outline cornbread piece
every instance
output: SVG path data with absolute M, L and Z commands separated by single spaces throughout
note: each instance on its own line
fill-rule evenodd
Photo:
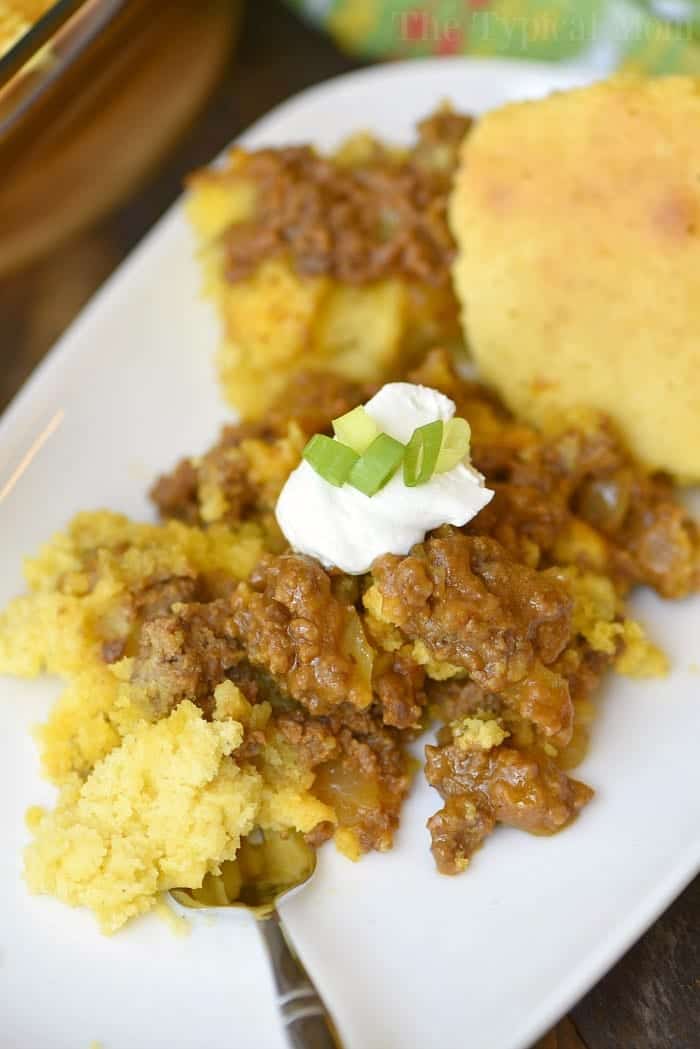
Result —
M 199 887 L 207 871 L 218 872 L 220 862 L 235 858 L 241 836 L 252 830 L 260 802 L 261 780 L 256 773 L 242 770 L 228 757 L 242 741 L 243 729 L 238 722 L 206 723 L 194 705 L 185 702 L 168 718 L 153 725 L 144 724 L 96 765 L 84 783 L 74 782 L 63 788 L 56 809 L 41 818 L 26 854 L 26 877 L 32 891 L 50 893 L 72 905 L 93 908 L 105 932 L 113 932 L 128 919 L 151 908 L 156 902 L 158 893 L 176 887 Z
M 87 777 L 94 766 L 117 746 L 143 722 L 151 719 L 148 698 L 137 688 L 129 684 L 128 660 L 111 665 L 94 663 L 71 675 L 67 686 L 51 709 L 47 721 L 33 731 L 40 750 L 42 771 L 55 785 L 62 786 Z
M 684 482 L 700 482 L 700 145 L 690 130 L 700 121 L 700 93 L 695 79 L 619 77 L 584 89 L 506 107 L 486 115 L 466 141 L 450 209 L 451 227 L 460 249 L 454 272 L 469 343 L 484 379 L 495 387 L 515 413 L 543 425 L 577 405 L 606 411 L 621 430 L 634 456 L 652 470 L 665 470 Z
M 105 932 L 112 932 L 133 916 L 153 908 L 158 893 L 174 887 L 198 888 L 208 871 L 218 875 L 222 863 L 235 857 L 241 838 L 255 826 L 276 830 L 294 829 L 310 834 L 317 825 L 335 826 L 334 810 L 308 792 L 314 777 L 307 764 L 284 761 L 271 736 L 267 763 L 255 768 L 242 742 L 265 731 L 271 710 L 264 704 L 251 709 L 230 681 L 217 688 L 217 718 L 206 722 L 194 704 L 184 700 L 168 717 L 151 724 L 142 719 L 106 753 L 96 754 L 93 765 L 80 777 L 73 774 L 64 781 L 55 810 L 32 820 L 35 838 L 26 851 L 25 874 L 33 891 L 50 893 L 72 905 L 85 905 L 94 910 Z M 87 705 L 92 697 L 85 681 L 81 697 Z M 83 721 L 84 732 L 90 731 L 91 721 Z M 242 721 L 230 717 L 235 711 Z
M 377 381 L 397 370 L 403 362 L 438 341 L 459 342 L 458 313 L 448 271 L 455 251 L 446 220 L 447 199 L 458 148 L 471 120 L 443 110 L 418 128 L 418 141 L 412 149 L 389 149 L 365 135 L 349 140 L 333 157 L 321 157 L 306 145 L 251 153 L 233 148 L 224 167 L 197 172 L 190 181 L 189 214 L 200 240 L 206 293 L 214 299 L 222 319 L 224 338 L 217 363 L 226 397 L 248 418 L 260 418 L 292 374 L 309 367 L 361 381 Z

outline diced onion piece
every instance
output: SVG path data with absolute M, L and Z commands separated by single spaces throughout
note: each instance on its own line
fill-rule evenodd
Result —
M 469 454 L 471 431 L 469 424 L 464 418 L 456 417 L 445 423 L 441 449 L 437 458 L 435 473 L 443 473 L 453 468 Z
M 402 461 L 405 449 L 403 444 L 386 434 L 381 433 L 352 467 L 348 479 L 348 483 L 366 495 L 371 497 L 383 488 L 393 475 Z
M 367 412 L 363 406 L 358 406 L 332 422 L 333 429 L 337 439 L 359 455 L 363 454 L 380 433 L 379 427 Z
M 303 457 L 321 477 L 329 483 L 340 488 L 348 478 L 354 465 L 358 462 L 359 456 L 349 447 L 324 435 L 316 434 L 309 441 L 303 450 Z
M 406 486 L 411 487 L 427 483 L 433 475 L 441 448 L 443 437 L 443 420 L 437 420 L 415 429 L 406 447 L 403 469 L 403 478 Z

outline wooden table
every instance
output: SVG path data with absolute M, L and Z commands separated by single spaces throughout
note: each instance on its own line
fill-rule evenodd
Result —
M 272 0 L 250 0 L 240 42 L 210 103 L 180 146 L 173 151 L 159 173 L 109 217 L 49 257 L 0 283 L 0 408 L 6 404 L 65 327 L 101 283 L 179 193 L 184 174 L 207 161 L 236 134 L 277 103 L 309 85 L 356 67 L 354 62 L 339 53 L 327 39 L 301 23 Z M 540 1044 L 541 1049 L 700 1049 L 700 882 L 699 878 L 623 959 Z M 459 1047 L 434 1046 L 425 1049 L 455 1049 Z M 480 1049 L 466 1044 L 458 1049 Z

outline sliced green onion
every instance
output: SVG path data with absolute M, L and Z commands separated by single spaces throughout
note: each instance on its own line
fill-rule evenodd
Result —
M 405 446 L 385 433 L 380 433 L 353 466 L 348 479 L 348 483 L 368 496 L 372 496 L 382 489 L 396 471 L 404 455 Z
M 469 454 L 471 432 L 469 424 L 465 419 L 457 417 L 450 420 L 445 424 L 441 448 L 437 458 L 435 473 L 442 473 L 451 469 L 463 460 Z
M 359 455 L 363 454 L 380 433 L 379 427 L 367 412 L 363 406 L 358 406 L 332 422 L 334 432 L 338 440 L 349 447 Z
M 443 423 L 441 419 L 422 426 L 415 429 L 407 446 L 404 458 L 403 473 L 404 482 L 409 488 L 428 482 L 433 475 L 441 448 L 443 436 Z
M 359 456 L 349 447 L 324 435 L 316 434 L 309 441 L 302 452 L 303 457 L 322 478 L 334 486 L 341 487 L 348 478 L 354 465 L 358 462 Z

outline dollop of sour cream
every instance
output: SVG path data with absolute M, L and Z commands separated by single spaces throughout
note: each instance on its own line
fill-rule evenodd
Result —
M 327 568 L 336 567 L 348 574 L 355 575 L 367 572 L 375 558 L 386 553 L 405 554 L 431 530 L 443 524 L 464 525 L 489 503 L 494 493 L 485 487 L 483 476 L 470 465 L 468 458 L 450 470 L 433 476 L 427 483 L 413 487 L 406 487 L 400 467 L 382 490 L 369 497 L 347 484 L 337 488 L 321 478 L 305 460 L 290 475 L 278 499 L 276 513 L 278 524 L 293 549 L 316 558 Z M 439 419 L 446 422 L 455 415 L 455 402 L 434 389 L 414 384 L 398 382 L 385 385 L 365 405 L 365 409 L 382 431 L 405 444 L 409 441 L 415 428 Z

